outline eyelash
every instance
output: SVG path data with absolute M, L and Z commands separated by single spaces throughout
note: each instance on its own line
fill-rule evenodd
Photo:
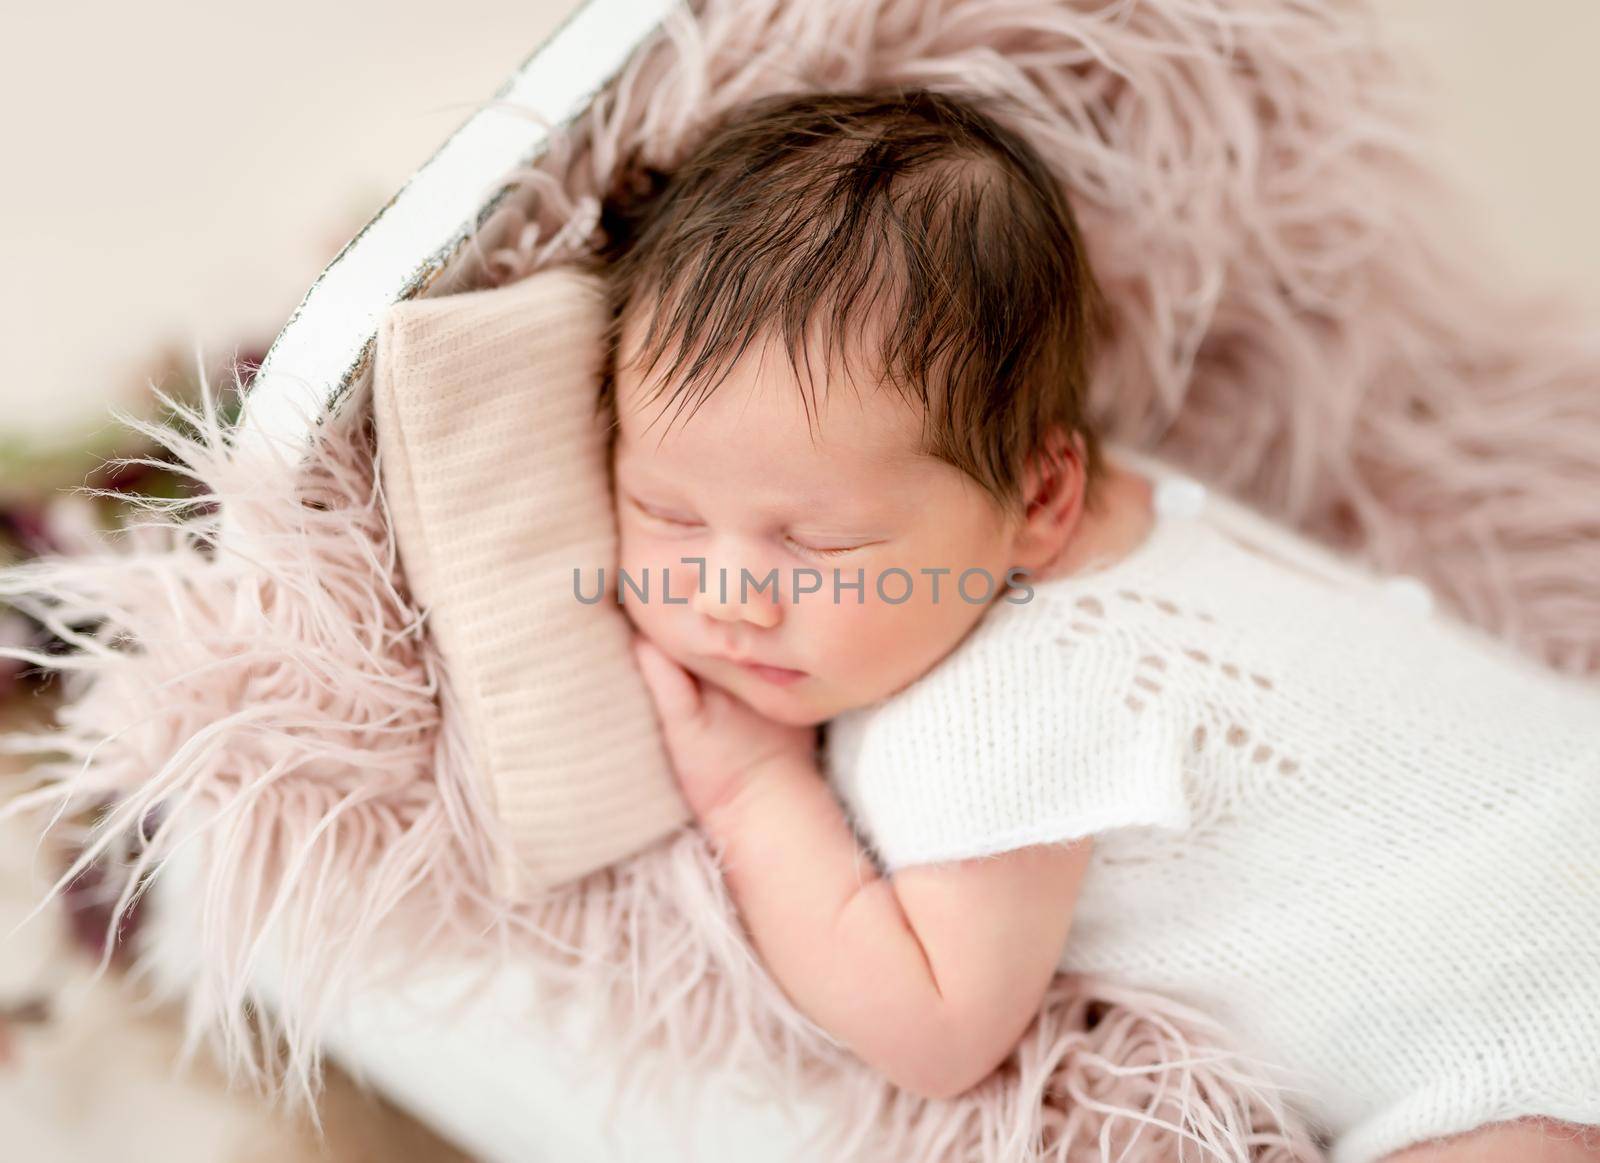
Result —
M 852 552 L 859 547 L 852 547 L 821 549 L 810 547 L 790 539 L 790 544 L 805 554 L 828 557 L 838 556 Z
M 790 544 L 803 553 L 823 557 L 833 557 L 853 552 L 860 547 L 849 547 L 824 549 L 807 546 L 790 538 Z M 630 501 L 639 512 L 653 520 L 677 527 L 695 527 L 699 523 L 680 521 L 654 513 L 644 508 L 635 498 Z

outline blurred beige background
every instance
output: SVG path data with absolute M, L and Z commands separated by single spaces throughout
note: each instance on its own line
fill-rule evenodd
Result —
M 462 0 L 447 5 L 361 0 L 205 4 L 150 0 L 136 5 L 25 6 L 6 18 L 12 50 L 0 75 L 0 106 L 7 110 L 7 180 L 0 187 L 0 232 L 11 277 L 0 290 L 0 433 L 41 438 L 102 415 L 107 394 L 139 393 L 152 347 L 165 337 L 188 353 L 198 340 L 213 363 L 253 336 L 270 341 L 325 263 L 576 6 L 568 0 Z

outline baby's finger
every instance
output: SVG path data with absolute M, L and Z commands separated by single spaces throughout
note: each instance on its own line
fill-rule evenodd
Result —
M 633 642 L 636 658 L 662 718 L 669 722 L 681 721 L 695 715 L 700 709 L 700 694 L 695 680 L 655 645 L 642 635 L 636 635 Z

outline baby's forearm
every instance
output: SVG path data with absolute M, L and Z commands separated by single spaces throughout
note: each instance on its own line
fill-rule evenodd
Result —
M 724 877 L 756 949 L 783 990 L 807 1016 L 896 1083 L 917 1089 L 930 1083 L 917 1072 L 936 1068 L 944 1013 L 929 961 L 893 890 L 860 847 L 843 812 L 814 762 L 802 756 L 785 756 L 750 774 L 739 791 L 700 820 L 704 830 L 723 857 Z

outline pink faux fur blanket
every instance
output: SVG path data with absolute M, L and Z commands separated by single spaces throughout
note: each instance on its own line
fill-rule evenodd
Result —
M 1064 174 L 1116 318 L 1094 401 L 1103 429 L 1381 568 L 1426 579 L 1445 606 L 1567 672 L 1600 671 L 1600 339 L 1565 305 L 1503 290 L 1509 280 L 1435 216 L 1450 199 L 1416 129 L 1415 86 L 1360 3 L 1191 0 L 711 0 L 678 12 L 523 179 L 523 197 L 482 231 L 489 283 L 502 284 L 572 256 L 594 226 L 597 193 L 632 146 L 667 167 L 708 116 L 777 89 L 840 88 L 886 79 L 1007 94 L 1034 111 L 1024 126 Z M 574 991 L 598 991 L 610 1016 L 606 1052 L 658 1086 L 690 1085 L 700 1067 L 726 1063 L 768 1077 L 778 1094 L 817 1094 L 839 1111 L 809 1157 L 844 1160 L 995 1160 L 1129 1158 L 1318 1159 L 1321 1145 L 1256 1064 L 1226 1055 L 1227 1033 L 1173 1002 L 1106 982 L 1061 977 L 1012 1060 L 980 1087 L 950 1102 L 923 1102 L 891 1088 L 792 1008 L 752 955 L 701 835 L 689 828 L 633 860 L 533 902 L 508 907 L 486 892 L 494 822 L 473 793 L 461 740 L 440 725 L 450 690 L 399 571 L 372 469 L 369 400 L 361 391 L 325 417 L 310 453 L 232 446 L 209 394 L 194 439 L 131 422 L 179 452 L 212 508 L 151 507 L 151 524 L 94 554 L 35 562 L 0 575 L 0 595 L 48 622 L 79 652 L 30 660 L 63 672 L 68 697 L 54 730 L 10 742 L 45 754 L 43 799 L 69 808 L 117 797 L 90 837 L 110 846 L 162 801 L 169 806 L 143 865 L 197 834 L 208 838 L 204 977 L 189 999 L 195 1029 L 213 1032 L 228 1059 L 307 1095 L 317 1084 L 317 1031 L 348 990 L 409 968 L 415 948 L 480 966 L 506 956 L 539 966 L 549 1005 Z M 242 1007 L 263 933 L 279 925 L 288 955 L 285 1003 L 272 1019 L 289 1046 L 285 1065 L 255 1060 Z

